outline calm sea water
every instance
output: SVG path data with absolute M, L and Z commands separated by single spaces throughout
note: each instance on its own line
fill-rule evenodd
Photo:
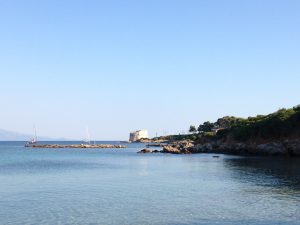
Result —
M 149 224 L 158 225 L 217 224 L 251 224 L 255 225 L 266 224 L 274 225 L 279 224 L 300 224 L 300 159 L 261 158 L 250 158 L 220 155 L 220 158 L 213 158 L 211 154 L 188 155 L 144 154 L 135 154 L 145 145 L 141 144 L 129 144 L 127 149 L 32 149 L 24 148 L 22 142 L 0 142 L 0 224 L 52 224 L 107 224 L 120 225 L 124 224 L 137 225 Z

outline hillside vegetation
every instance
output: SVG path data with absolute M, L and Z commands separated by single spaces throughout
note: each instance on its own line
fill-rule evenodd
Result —
M 258 115 L 254 117 L 242 118 L 230 116 L 227 116 L 220 118 L 215 122 L 210 122 L 208 121 L 201 124 L 196 128 L 196 126 L 190 126 L 190 134 L 180 135 L 172 135 L 161 137 L 157 137 L 152 140 L 162 139 L 172 141 L 192 140 L 191 141 L 203 142 L 211 140 L 236 141 L 246 142 L 249 141 L 265 141 L 289 139 L 300 139 L 300 105 L 299 105 L 289 109 L 281 109 L 276 112 L 266 115 Z
M 300 138 L 300 106 L 296 106 L 296 107 L 288 109 L 281 109 L 274 113 L 267 115 L 259 115 L 255 117 L 250 117 L 245 119 L 230 117 L 229 123 L 230 125 L 221 130 L 216 133 L 216 138 L 231 139 L 239 141 L 260 140 L 278 140 L 288 138 Z

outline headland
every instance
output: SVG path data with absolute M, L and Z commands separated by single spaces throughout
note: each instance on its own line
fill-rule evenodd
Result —
M 276 156 L 300 157 L 300 105 L 288 109 L 281 109 L 273 113 L 266 115 L 258 115 L 254 117 L 242 118 L 227 116 L 220 118 L 215 122 L 205 122 L 199 125 L 198 129 L 194 126 L 190 126 L 190 134 L 180 135 L 173 135 L 157 137 L 147 142 L 156 142 L 153 147 L 158 147 L 162 147 L 161 153 L 183 154 L 206 153 L 235 154 L 233 155 L 253 155 Z M 144 149 L 139 153 L 150 153 L 152 149 Z M 165 144 L 157 144 L 160 140 L 164 140 Z M 152 147 L 149 143 L 147 147 Z

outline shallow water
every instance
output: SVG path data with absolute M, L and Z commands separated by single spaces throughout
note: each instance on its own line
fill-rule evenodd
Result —
M 145 145 L 141 144 L 129 144 L 127 149 L 34 149 L 24 148 L 22 142 L 0 142 L 0 224 L 117 224 L 139 225 L 144 224 L 162 225 L 207 224 L 300 224 L 300 159 L 287 159 L 254 157 L 250 158 L 220 155 L 220 158 L 214 158 L 209 154 L 186 155 L 150 154 L 135 154 Z

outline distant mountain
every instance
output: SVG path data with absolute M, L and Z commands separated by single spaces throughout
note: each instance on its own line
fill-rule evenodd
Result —
M 0 141 L 27 141 L 33 137 L 32 135 L 20 133 L 18 132 L 11 131 L 0 129 Z M 58 140 L 62 140 L 60 139 L 55 139 L 47 137 L 37 136 L 38 140 L 45 141 Z

